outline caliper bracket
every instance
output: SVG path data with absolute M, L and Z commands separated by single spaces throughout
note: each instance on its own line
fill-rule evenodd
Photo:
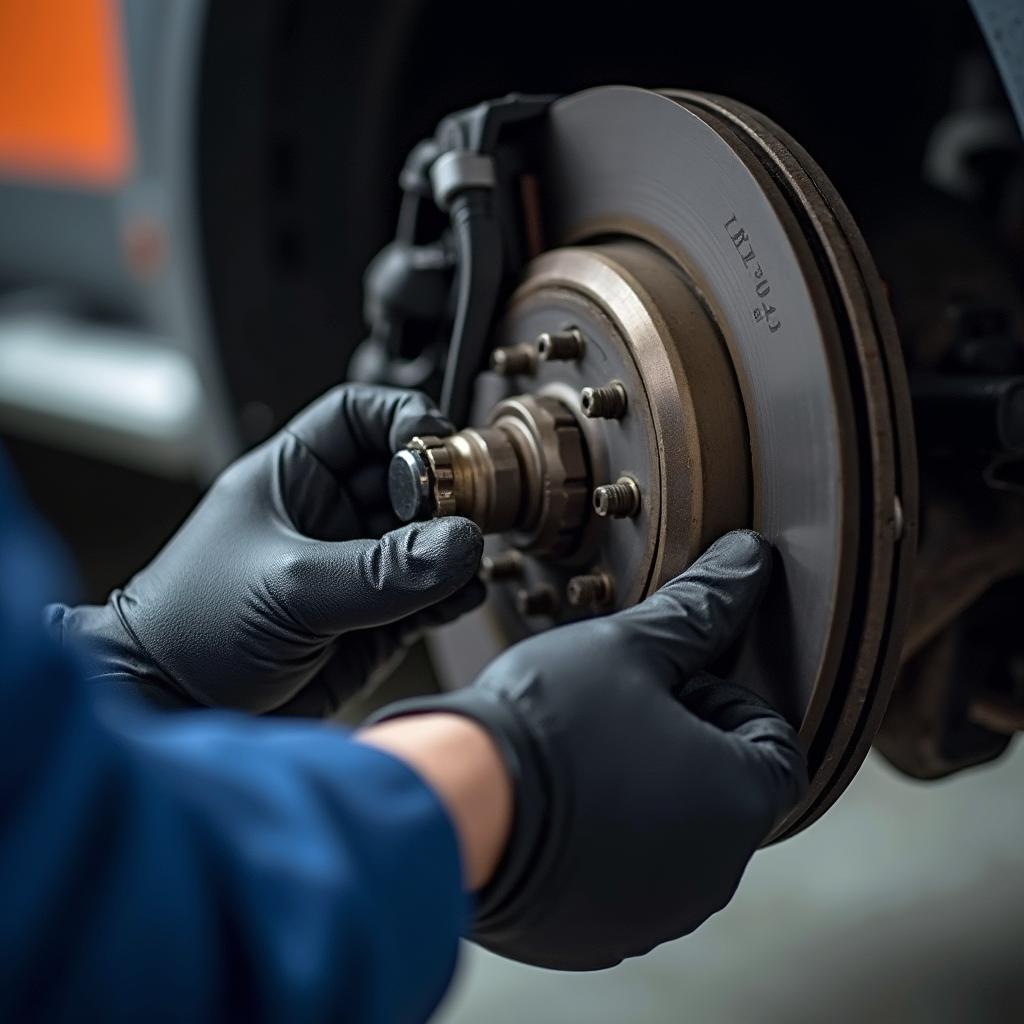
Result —
M 522 211 L 516 187 L 528 163 L 527 136 L 556 97 L 511 95 L 451 115 L 441 120 L 434 137 L 419 144 L 410 155 L 399 178 L 403 196 L 396 237 L 372 262 L 366 274 L 366 315 L 371 327 L 371 338 L 392 356 L 409 359 L 421 354 L 437 330 L 449 330 L 441 396 L 441 408 L 458 425 L 464 424 L 468 415 L 473 379 L 482 370 L 496 308 L 528 256 Z M 447 226 L 432 238 L 438 210 L 447 215 Z

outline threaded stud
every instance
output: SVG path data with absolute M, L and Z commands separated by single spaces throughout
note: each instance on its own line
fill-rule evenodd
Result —
M 590 573 L 573 577 L 568 581 L 566 594 L 569 604 L 575 607 L 594 607 L 606 605 L 611 601 L 613 594 L 613 585 L 611 577 L 605 572 L 598 570 Z
M 623 384 L 618 381 L 613 381 L 607 385 L 599 387 L 586 387 L 581 390 L 580 396 L 581 408 L 585 416 L 589 418 L 618 419 L 625 414 L 628 402 L 627 392 Z
M 557 608 L 557 598 L 554 588 L 546 583 L 530 589 L 522 589 L 517 592 L 516 599 L 516 607 L 520 615 L 530 616 L 551 615 Z
M 641 494 L 637 483 L 630 477 L 622 476 L 615 483 L 598 486 L 593 493 L 593 506 L 596 514 L 602 517 L 619 518 L 635 517 L 641 508 Z
M 537 346 L 526 343 L 511 346 L 498 348 L 493 351 L 490 362 L 491 369 L 502 377 L 523 376 L 531 376 L 536 373 L 538 357 Z
M 523 567 L 523 557 L 520 551 L 514 549 L 510 549 L 491 556 L 485 555 L 481 560 L 480 575 L 489 582 L 497 582 L 516 579 L 522 577 Z
M 580 332 L 573 326 L 560 331 L 543 333 L 538 336 L 535 347 L 537 354 L 542 361 L 575 361 L 582 357 L 584 346 L 584 341 Z

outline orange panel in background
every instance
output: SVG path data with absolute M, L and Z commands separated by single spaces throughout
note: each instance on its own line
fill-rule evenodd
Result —
M 133 152 L 118 0 L 0 0 L 0 177 L 43 179 L 62 184 L 108 187 L 119 185 L 131 170 Z

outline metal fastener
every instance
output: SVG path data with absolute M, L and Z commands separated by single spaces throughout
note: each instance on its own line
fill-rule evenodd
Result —
M 557 606 L 557 600 L 554 588 L 546 583 L 530 589 L 522 589 L 517 592 L 516 599 L 516 606 L 519 613 L 524 616 L 531 616 L 548 615 L 554 612 Z
M 591 607 L 607 605 L 612 600 L 613 592 L 613 583 L 611 577 L 606 573 L 600 570 L 596 570 L 590 573 L 573 577 L 567 583 L 567 599 L 570 605 L 577 607 Z
M 581 390 L 580 397 L 581 407 L 584 415 L 590 418 L 619 419 L 625 414 L 628 400 L 626 389 L 620 381 L 612 381 L 607 385 L 599 387 L 586 387 Z
M 601 517 L 622 518 L 637 516 L 641 506 L 641 494 L 637 483 L 629 476 L 621 476 L 615 483 L 598 486 L 593 493 L 593 504 L 595 512 Z
M 498 348 L 492 352 L 490 364 L 492 370 L 502 376 L 507 377 L 522 375 L 528 376 L 536 373 L 538 357 L 537 347 L 528 343 L 522 343 L 516 345 Z
M 559 331 L 541 333 L 536 340 L 536 351 L 540 359 L 547 361 L 575 361 L 582 357 L 584 346 L 584 341 L 580 332 L 574 326 Z
M 426 459 L 422 452 L 403 449 L 396 453 L 389 466 L 388 481 L 390 499 L 396 515 L 404 522 L 428 518 L 432 514 L 431 503 L 432 495 L 430 470 Z
M 510 549 L 491 556 L 486 554 L 481 560 L 480 574 L 486 581 L 495 582 L 520 578 L 523 570 L 523 556 L 518 550 Z

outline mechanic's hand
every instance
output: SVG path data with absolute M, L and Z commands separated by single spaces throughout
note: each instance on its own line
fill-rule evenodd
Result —
M 481 531 L 466 519 L 451 517 L 396 528 L 385 485 L 390 454 L 415 434 L 447 434 L 453 429 L 423 394 L 351 384 L 336 388 L 296 417 L 285 429 L 228 468 L 154 561 L 100 607 L 63 610 L 63 632 L 79 635 L 98 657 L 100 674 L 140 681 L 157 700 L 316 716 L 332 712 L 367 682 L 373 671 L 428 626 L 449 621 L 482 601 L 484 590 L 476 575 L 482 548 Z
M 555 629 L 512 647 L 487 667 L 472 687 L 452 694 L 399 703 L 376 714 L 376 722 L 410 713 L 445 711 L 469 715 L 488 730 L 502 752 L 515 785 L 516 805 L 511 839 L 495 875 L 480 894 L 475 938 L 494 952 L 541 966 L 564 969 L 601 969 L 691 931 L 729 901 L 753 852 L 798 799 L 807 783 L 804 757 L 793 728 L 752 693 L 702 672 L 736 640 L 759 600 L 769 576 L 771 549 L 755 533 L 735 532 L 724 536 L 691 568 L 640 605 L 614 615 Z

